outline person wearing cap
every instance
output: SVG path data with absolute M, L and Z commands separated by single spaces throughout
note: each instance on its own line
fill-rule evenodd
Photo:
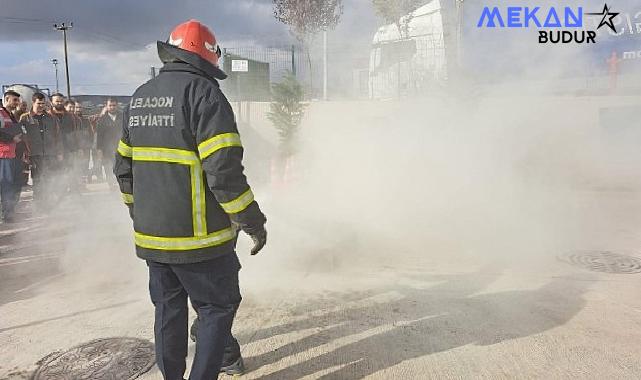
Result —
M 149 268 L 149 286 L 151 299 L 155 307 L 155 328 L 156 362 L 166 380 L 181 380 L 185 373 L 188 339 L 188 297 L 198 316 L 199 323 L 196 335 L 196 350 L 189 379 L 215 379 L 219 373 L 243 374 L 244 366 L 238 343 L 231 333 L 232 323 L 241 300 L 238 279 L 240 264 L 235 249 L 238 230 L 247 233 L 255 243 L 250 254 L 256 255 L 266 244 L 265 218 L 245 177 L 242 163 L 243 149 L 231 106 L 219 88 L 218 81 L 227 77 L 217 64 L 221 55 L 214 33 L 194 19 L 175 27 L 167 42 L 157 42 L 159 57 L 164 64 L 159 74 L 136 90 L 124 112 L 122 134 L 115 160 L 114 170 L 124 202 L 128 207 L 133 223 L 137 256 L 145 260 Z

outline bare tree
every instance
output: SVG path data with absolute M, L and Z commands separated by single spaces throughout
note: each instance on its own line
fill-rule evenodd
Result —
M 320 32 L 332 29 L 337 25 L 343 12 L 342 0 L 273 0 L 274 4 L 274 15 L 277 20 L 287 25 L 289 25 L 294 36 L 303 43 Z
M 301 42 L 306 51 L 309 65 L 310 77 L 310 85 L 313 89 L 312 78 L 312 68 L 309 47 L 314 37 L 320 32 L 332 29 L 338 24 L 343 13 L 343 7 L 342 0 L 273 0 L 274 6 L 274 15 L 277 20 L 289 26 L 291 32 L 297 40 Z
M 385 22 L 389 24 L 395 24 L 399 32 L 400 38 L 409 38 L 409 25 L 413 17 L 412 12 L 418 8 L 421 4 L 426 2 L 423 0 L 371 0 L 377 14 L 384 19 Z

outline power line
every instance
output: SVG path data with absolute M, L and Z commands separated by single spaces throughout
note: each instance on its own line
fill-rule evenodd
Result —
M 28 27 L 30 31 L 41 30 L 49 29 L 51 24 L 38 23 L 34 23 L 18 21 L 4 21 L 0 20 L 0 25 L 6 25 L 7 27 L 10 25 L 18 25 L 26 27 Z
M 0 20 L 0 24 L 15 24 L 30 25 L 34 26 L 34 23 L 22 21 L 3 20 Z M 38 23 L 35 25 L 40 24 L 42 24 L 39 26 L 44 26 L 44 24 Z
M 125 45 L 139 49 L 146 47 L 146 44 L 138 43 L 124 40 L 104 32 L 99 32 L 95 30 L 91 30 L 85 25 L 75 25 L 76 28 L 81 30 L 86 33 L 92 35 L 96 38 L 109 43 L 117 45 Z M 0 17 L 0 23 L 11 24 L 17 24 L 28 25 L 39 24 L 48 26 L 56 21 L 51 20 L 27 18 L 13 17 Z
M 142 79 L 140 82 L 118 82 L 100 83 L 96 82 L 80 83 L 75 83 L 76 86 L 97 87 L 95 86 L 117 86 L 134 85 L 138 85 L 142 83 Z M 53 84 L 40 84 L 38 85 L 51 87 L 56 86 Z
M 76 86 L 91 87 L 112 86 L 124 86 L 139 85 L 143 82 L 142 81 L 140 82 L 117 83 L 95 83 L 79 84 L 75 84 Z
M 98 32 L 85 29 L 82 31 L 97 38 L 105 42 L 111 43 L 117 45 L 125 45 L 137 48 L 138 49 L 146 47 L 146 45 L 120 39 L 104 33 L 102 32 Z
M 53 22 L 54 22 L 54 20 L 34 19 L 28 18 L 8 17 L 4 16 L 6 17 L 0 17 L 0 21 L 16 22 L 23 23 L 38 23 L 49 24 Z

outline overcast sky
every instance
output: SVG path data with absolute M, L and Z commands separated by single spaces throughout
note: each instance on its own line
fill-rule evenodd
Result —
M 55 90 L 55 76 L 51 58 L 59 59 L 60 91 L 65 92 L 62 34 L 53 29 L 53 23 L 73 22 L 73 28 L 69 33 L 69 49 L 72 94 L 129 94 L 140 84 L 146 80 L 151 66 L 160 66 L 155 49 L 155 40 L 165 40 L 173 27 L 191 18 L 197 19 L 213 29 L 222 47 L 265 46 L 283 46 L 293 42 L 287 27 L 274 20 L 272 0 L 184 0 L 178 1 L 156 0 L 2 0 L 0 4 L 0 46 L 3 62 L 0 68 L 0 84 L 27 83 L 45 85 Z M 344 0 L 345 12 L 341 24 L 329 37 L 330 48 L 337 52 L 355 49 L 366 51 L 380 20 L 374 14 L 370 0 Z

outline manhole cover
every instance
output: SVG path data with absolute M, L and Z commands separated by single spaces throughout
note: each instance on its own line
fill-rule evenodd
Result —
M 625 274 L 630 274 L 641 273 L 641 259 L 635 257 L 604 251 L 583 251 L 573 253 L 560 257 L 561 260 L 569 263 L 592 271 L 599 272 Z
M 107 338 L 93 341 L 77 346 L 65 352 L 52 354 L 44 358 L 33 376 L 34 380 L 72 380 L 116 379 L 120 380 L 135 379 L 150 369 L 155 363 L 154 345 L 146 340 L 131 338 Z

